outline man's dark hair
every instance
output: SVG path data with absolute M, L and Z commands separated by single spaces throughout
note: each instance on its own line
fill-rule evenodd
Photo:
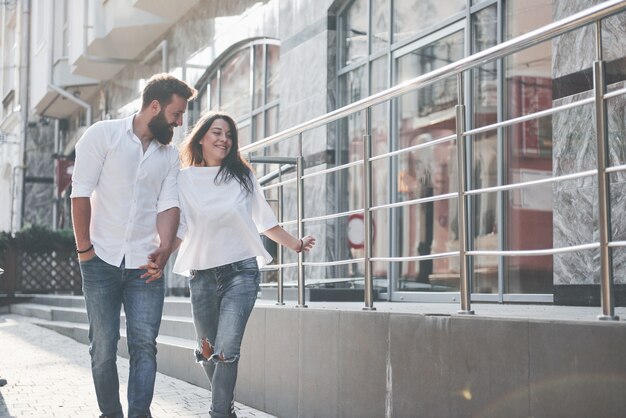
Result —
M 189 101 L 196 97 L 197 94 L 197 90 L 181 80 L 167 73 L 161 73 L 153 76 L 149 79 L 143 90 L 142 97 L 142 109 L 145 109 L 153 100 L 157 100 L 161 106 L 166 106 L 171 102 L 174 94 L 175 94 Z

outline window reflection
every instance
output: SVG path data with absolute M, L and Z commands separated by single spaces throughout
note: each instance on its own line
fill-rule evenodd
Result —
M 351 5 L 345 14 L 342 21 L 342 49 L 343 54 L 342 65 L 349 65 L 368 56 L 368 27 L 367 0 L 356 0 Z
M 463 11 L 466 7 L 466 0 L 396 0 L 394 3 L 394 25 L 393 42 L 399 42 L 413 38 L 420 32 L 425 32 L 432 26 Z
M 240 146 L 262 139 L 278 130 L 278 107 L 279 91 L 278 86 L 280 46 L 267 40 L 253 42 L 233 52 L 228 51 L 224 62 L 211 68 L 208 77 L 203 77 L 205 84 L 198 86 L 199 98 L 195 105 L 193 114 L 190 113 L 192 124 L 203 113 L 208 109 L 213 110 L 220 110 L 230 113 L 236 120 L 240 129 Z M 264 117 L 266 112 L 272 116 Z
M 267 44 L 267 96 L 266 103 L 271 103 L 279 98 L 278 81 L 279 67 L 280 49 L 278 45 Z
M 221 89 L 220 108 L 226 112 L 239 117 L 250 112 L 251 105 L 250 98 L 251 91 L 250 86 L 250 52 L 247 48 L 238 52 L 230 59 L 226 62 L 221 71 L 221 82 L 220 87 Z

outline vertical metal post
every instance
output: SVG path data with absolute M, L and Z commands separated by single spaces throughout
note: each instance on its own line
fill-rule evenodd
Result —
M 369 106 L 365 111 L 365 134 L 363 137 L 363 195 L 364 217 L 364 299 L 365 305 L 363 310 L 376 310 L 373 306 L 373 284 L 371 259 L 372 253 L 372 215 L 370 210 L 372 203 L 372 191 L 371 154 L 371 109 Z
M 278 271 L 277 286 L 277 305 L 284 305 L 284 270 L 281 266 Z M 284 219 L 283 202 L 283 188 L 282 184 L 278 188 L 278 195 L 277 199 L 278 203 L 277 214 L 279 223 L 282 223 Z M 283 265 L 283 246 L 278 243 L 277 261 L 279 265 Z M 278 178 L 280 183 L 282 183 L 282 168 L 279 163 Z
M 601 300 L 602 314 L 597 317 L 601 320 L 616 320 L 620 318 L 614 314 L 613 276 L 612 261 L 612 253 L 609 243 L 611 239 L 610 198 L 610 182 L 606 170 L 608 159 L 608 136 L 606 103 L 604 99 L 606 79 L 604 62 L 602 58 L 601 21 L 596 21 L 596 61 L 594 61 L 593 74 L 595 101 L 596 136 L 597 144 L 597 170 L 598 192 L 598 220 L 600 247 Z
M 296 172 L 297 204 L 297 218 L 298 238 L 302 238 L 304 234 L 303 220 L 304 216 L 304 194 L 302 177 L 304 172 L 301 144 L 302 138 L 302 134 L 300 134 L 300 152 L 296 162 Z M 297 275 L 298 281 L 298 300 L 297 307 L 308 307 L 305 303 L 305 285 L 304 256 L 304 252 L 300 252 L 298 255 L 298 271 Z
M 465 140 L 463 135 L 465 131 L 465 116 L 464 93 L 463 73 L 459 73 L 457 78 L 458 102 L 459 103 L 456 107 L 456 129 L 458 185 L 458 224 L 459 246 L 460 288 L 461 310 L 458 311 L 459 314 L 475 314 L 471 309 L 471 298 L 467 251 L 468 245 L 467 203 L 465 198 L 466 186 L 466 153 Z

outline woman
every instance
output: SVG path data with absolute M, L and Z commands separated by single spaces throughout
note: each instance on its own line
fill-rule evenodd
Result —
M 190 285 L 192 312 L 198 343 L 196 358 L 202 365 L 211 383 L 212 401 L 210 413 L 213 418 L 235 418 L 233 398 L 242 338 L 248 318 L 256 299 L 259 281 L 259 269 L 257 258 L 261 264 L 271 262 L 271 257 L 262 244 L 259 233 L 296 252 L 308 251 L 315 245 L 315 238 L 308 236 L 301 239 L 296 238 L 279 226 L 250 168 L 239 156 L 237 129 L 234 120 L 225 113 L 209 113 L 199 120 L 182 145 L 181 156 L 183 167 L 178 176 L 178 183 L 181 212 L 181 226 L 178 236 L 182 241 L 173 271 L 177 273 L 191 276 Z

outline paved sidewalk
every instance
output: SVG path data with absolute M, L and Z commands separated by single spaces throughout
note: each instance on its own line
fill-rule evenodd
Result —
M 8 381 L 7 385 L 0 388 L 0 418 L 23 417 L 42 417 L 86 418 L 99 416 L 94 389 L 91 378 L 90 361 L 87 346 L 55 332 L 36 325 L 35 320 L 17 315 L 0 315 L 0 376 Z M 209 417 L 210 391 L 158 373 L 152 409 L 153 414 L 156 418 Z M 121 400 L 125 411 L 127 411 L 126 394 L 128 371 L 128 360 L 118 356 Z M 236 404 L 237 415 L 242 418 L 271 418 L 272 416 L 240 404 Z

